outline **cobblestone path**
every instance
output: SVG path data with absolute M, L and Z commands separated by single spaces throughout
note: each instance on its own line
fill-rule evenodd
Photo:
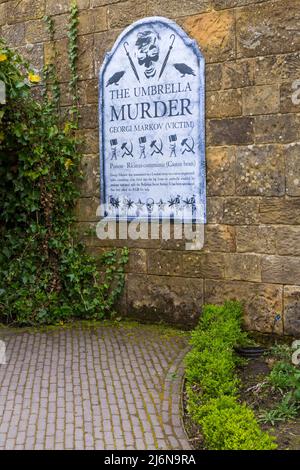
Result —
M 5 341 L 7 347 L 6 364 L 0 366 L 0 449 L 182 449 L 190 449 L 181 422 L 181 410 L 182 360 L 186 352 L 187 338 L 174 332 L 155 327 L 126 324 L 89 327 L 80 324 L 80 326 L 37 332 L 0 330 L 0 339 Z

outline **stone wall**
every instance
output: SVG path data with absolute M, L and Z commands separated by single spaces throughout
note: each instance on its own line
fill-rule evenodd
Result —
M 197 252 L 185 251 L 183 242 L 153 240 L 128 243 L 131 248 L 125 292 L 119 307 L 124 315 L 168 321 L 189 325 L 196 321 L 204 302 L 220 302 L 226 299 L 241 299 L 246 303 L 246 327 L 261 331 L 300 335 L 300 104 L 293 104 L 291 98 L 295 81 L 300 78 L 300 6 L 298 0 L 77 0 L 80 9 L 79 42 L 79 56 L 81 131 L 85 138 L 83 167 L 86 177 L 81 189 L 82 195 L 77 207 L 79 226 L 83 230 L 95 223 L 99 195 L 97 77 L 105 52 L 111 48 L 121 29 L 141 17 L 159 15 L 175 19 L 198 43 L 206 59 L 206 98 L 208 217 L 204 250 Z M 63 106 L 71 103 L 67 90 L 68 73 L 66 48 L 68 0 L 0 0 L 0 34 L 30 60 L 38 70 L 51 58 L 51 49 L 42 18 L 45 14 L 53 16 L 55 23 Z M 123 246 L 120 241 L 106 244 L 90 236 L 85 240 L 92 253 L 100 253 L 109 245 Z

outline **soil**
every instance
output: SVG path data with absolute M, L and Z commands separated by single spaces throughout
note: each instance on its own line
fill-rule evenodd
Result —
M 274 362 L 274 358 L 267 356 L 263 356 L 257 358 L 248 360 L 247 364 L 238 367 L 237 372 L 241 381 L 240 396 L 240 401 L 245 402 L 253 409 L 257 417 L 264 411 L 274 408 L 281 399 L 281 395 L 277 392 L 273 392 L 263 386 Z M 271 425 L 261 424 L 261 428 L 275 436 L 279 450 L 300 450 L 300 418 L 285 422 L 280 422 L 273 426 Z M 204 450 L 205 448 L 201 431 L 198 426 L 192 422 L 186 411 L 186 406 L 187 400 L 185 392 L 183 397 L 184 415 L 184 425 L 192 448 Z

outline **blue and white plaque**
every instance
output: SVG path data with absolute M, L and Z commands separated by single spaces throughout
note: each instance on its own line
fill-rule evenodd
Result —
M 100 98 L 99 102 L 100 124 L 101 186 L 101 201 L 103 209 L 103 216 L 125 220 L 136 218 L 161 220 L 167 218 L 205 222 L 206 194 L 205 181 L 204 82 L 204 59 L 196 43 L 174 22 L 161 17 L 151 17 L 136 22 L 126 29 L 118 38 L 111 52 L 107 54 L 100 72 Z

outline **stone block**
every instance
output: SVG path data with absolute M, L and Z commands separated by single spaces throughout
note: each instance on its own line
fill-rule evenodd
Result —
M 11 47 L 16 47 L 20 46 L 25 43 L 25 24 L 23 23 L 16 23 L 18 24 L 2 26 L 1 31 L 1 35 L 5 40 Z M 0 18 L 1 16 L 1 8 L 0 10 Z
M 65 108 L 66 107 L 71 107 L 73 101 L 71 95 L 69 83 L 65 82 L 59 84 L 60 90 L 60 105 Z M 80 85 L 81 81 L 79 84 L 79 94 L 80 92 Z M 93 153 L 91 152 L 84 152 L 87 153 Z
M 300 143 L 299 142 L 295 143 L 292 143 L 283 147 L 283 152 L 285 156 L 286 170 L 286 193 L 290 196 L 300 196 Z
M 283 81 L 292 81 L 299 78 L 300 74 L 300 52 L 294 52 L 294 53 L 275 55 L 270 55 L 263 57 L 254 58 L 255 83 L 257 85 L 281 83 Z
M 189 17 L 184 21 L 183 25 L 186 32 L 198 42 L 200 49 L 204 55 L 207 63 L 229 60 L 235 57 L 235 25 L 234 12 L 229 10 L 224 11 L 213 11 L 206 13 Z
M 148 273 L 151 274 L 171 276 L 177 276 L 182 275 L 182 253 L 178 251 L 158 250 L 150 250 L 148 258 Z
M 93 104 L 97 104 L 98 102 L 98 82 L 97 78 L 92 80 L 88 80 L 80 81 L 78 86 L 79 100 L 80 105 Z
M 162 0 L 148 0 L 147 12 L 148 16 L 162 16 L 172 18 L 176 18 L 185 16 L 194 15 L 207 11 L 211 9 L 211 0 L 173 0 L 169 2 Z
M 244 322 L 247 329 L 270 333 L 275 332 L 281 335 L 283 328 L 282 320 L 275 321 L 276 314 L 282 315 L 283 308 L 282 301 L 282 297 L 283 291 L 281 286 L 270 284 L 255 283 L 242 281 L 205 280 L 205 303 L 220 304 L 227 300 L 237 300 L 244 304 L 245 313 Z
M 248 115 L 267 114 L 279 112 L 280 102 L 279 91 L 279 87 L 274 84 L 270 85 L 266 85 L 247 87 L 242 89 L 243 114 Z
M 36 72 L 41 73 L 43 68 L 44 62 L 44 54 L 43 45 L 41 44 L 28 44 L 24 46 L 22 46 L 17 48 L 17 50 L 22 57 L 29 62 L 30 65 Z
M 49 41 L 49 33 L 48 33 L 46 25 L 43 19 L 39 19 L 41 20 L 35 20 L 29 21 L 25 23 L 25 36 L 26 42 L 31 43 L 37 43 L 42 42 Z
M 287 83 L 283 83 L 280 87 L 280 113 L 300 113 L 300 86 L 297 86 L 297 89 L 293 88 L 294 81 L 290 81 Z M 295 93 L 296 91 L 296 95 L 294 95 Z
M 127 26 L 133 22 L 143 17 L 147 16 L 147 4 L 146 0 L 128 0 L 124 2 L 123 1 L 121 6 L 118 4 L 113 4 L 109 7 L 108 14 L 108 20 L 109 28 L 113 29 L 118 28 L 123 28 Z
M 67 14 L 62 14 L 57 16 L 53 16 L 52 18 L 54 23 L 54 36 L 55 40 L 66 38 L 68 34 L 69 20 L 69 14 L 65 13 Z
M 84 36 L 79 36 L 78 39 L 78 65 L 77 63 L 79 79 L 83 80 L 91 79 L 95 77 L 94 70 L 94 35 L 86 35 Z
M 288 335 L 292 335 L 298 338 L 300 335 L 300 286 L 291 285 L 293 286 L 284 286 L 284 333 Z
M 282 143 L 294 142 L 300 139 L 300 119 L 299 115 L 293 114 L 284 114 L 282 115 L 278 114 L 276 115 L 256 116 L 254 121 L 255 143 L 271 143 L 273 142 Z
M 280 76 L 281 80 L 292 80 L 299 79 L 300 75 L 300 51 L 296 51 L 298 52 L 287 54 L 280 56 Z
M 69 0 L 46 0 L 46 14 L 51 16 L 56 15 L 60 15 L 60 14 L 69 12 L 70 7 L 70 3 Z
M 63 38 L 55 41 L 55 45 L 59 59 L 56 64 L 58 78 L 59 82 L 69 82 L 70 78 L 70 71 L 69 67 L 67 49 L 68 51 L 68 42 L 67 38 Z M 53 44 L 47 41 L 44 45 L 44 49 L 45 65 L 49 64 L 54 63 L 54 51 Z
M 274 198 L 263 198 L 260 203 L 259 212 L 259 218 L 261 223 L 266 224 L 300 224 L 300 198 L 289 198 L 291 199 L 278 198 L 272 197 Z
M 281 146 L 275 145 L 267 145 L 265 146 L 258 146 L 238 147 L 236 153 L 236 193 L 240 195 L 257 196 L 261 195 L 268 196 L 280 196 L 285 194 L 285 164 L 284 157 Z
M 80 12 L 79 17 L 78 34 L 81 35 L 98 32 L 107 30 L 107 7 L 99 7 L 101 8 L 96 8 L 88 10 L 84 10 Z
M 217 196 L 234 195 L 235 191 L 235 147 L 209 147 L 206 152 L 207 166 L 207 194 L 210 196 Z
M 208 64 L 206 65 L 205 76 L 205 86 L 207 91 L 218 90 L 222 87 L 222 64 L 218 63 L 220 64 Z
M 236 10 L 236 24 L 237 52 L 238 56 L 249 57 L 269 55 L 297 51 L 300 45 L 300 36 L 296 33 L 299 29 L 299 9 L 296 0 L 286 0 L 283 2 L 273 1 L 255 5 L 254 9 L 252 5 Z
M 110 51 L 121 30 L 114 31 L 110 31 L 97 33 L 94 36 L 94 75 L 98 78 L 99 71 L 104 59 L 106 53 Z
M 95 154 L 99 152 L 99 134 L 98 129 L 85 129 L 78 132 L 78 138 L 81 139 L 80 147 L 80 151 L 81 151 L 86 154 Z
M 215 10 L 224 9 L 238 7 L 240 7 L 252 4 L 261 3 L 269 0 L 212 0 L 212 4 Z
M 196 324 L 201 313 L 201 309 L 203 302 L 203 280 L 178 277 L 174 277 L 164 276 L 128 274 L 127 283 L 127 308 L 128 312 L 127 316 L 140 319 L 146 321 L 164 321 L 188 328 Z
M 183 274 L 188 277 L 211 278 L 217 279 L 221 279 L 225 277 L 225 255 L 222 253 L 204 253 L 185 252 L 183 255 Z
M 206 95 L 206 117 L 211 118 L 234 117 L 242 114 L 242 107 L 241 90 L 227 90 L 225 91 L 218 91 L 208 92 Z
M 208 121 L 207 132 L 207 141 L 208 145 L 229 145 L 250 144 L 254 142 L 254 131 L 253 127 L 254 123 L 254 118 L 250 117 L 236 117 L 238 118 L 224 119 L 212 119 Z
M 129 259 L 128 263 L 126 267 L 126 271 L 135 274 L 142 273 L 146 273 L 147 271 L 147 254 L 146 250 L 142 249 L 132 248 L 129 252 Z
M 254 254 L 230 253 L 225 254 L 225 278 L 232 280 L 240 280 L 256 282 L 261 282 L 261 259 L 260 255 Z
M 259 220 L 259 198 L 255 197 L 229 197 L 224 200 L 224 206 L 223 223 L 231 225 L 247 225 L 258 224 Z
M 300 226 L 295 226 L 289 225 L 291 226 L 278 226 L 276 229 L 276 241 L 277 251 L 279 255 L 285 255 L 300 256 Z M 300 258 L 299 261 L 300 264 Z
M 237 252 L 250 252 L 257 253 L 274 254 L 276 251 L 276 228 L 272 226 L 261 225 L 257 226 L 236 226 L 236 244 Z
M 120 0 L 89 0 L 91 8 L 94 8 L 100 6 L 108 5 L 116 3 L 120 3 Z
M 82 196 L 87 197 L 97 196 L 99 194 L 100 180 L 100 176 L 99 159 L 98 155 L 84 155 L 81 160 L 81 170 L 83 173 L 84 179 L 80 183 L 80 191 Z
M 219 252 L 230 252 L 235 251 L 235 227 L 226 225 L 212 224 L 206 224 L 205 227 L 205 240 L 204 238 L 205 243 L 204 247 L 206 251 Z
M 254 77 L 256 85 L 262 85 L 269 84 L 271 85 L 280 82 L 281 78 L 281 69 L 283 61 L 283 56 L 274 56 L 271 55 L 263 57 L 258 57 L 254 59 Z
M 75 216 L 77 221 L 84 222 L 97 222 L 100 218 L 96 215 L 99 204 L 99 198 L 95 197 L 89 197 L 87 198 L 79 198 L 76 204 L 75 211 Z
M 45 4 L 44 0 L 13 0 L 5 3 L 1 5 L 0 12 L 0 24 L 14 24 L 20 22 L 42 18 L 45 12 Z
M 268 256 L 264 256 L 262 259 L 262 281 L 283 284 L 300 284 L 300 261 L 298 257 L 286 256 L 281 256 L 272 255 Z
M 97 128 L 98 126 L 98 107 L 95 105 L 85 105 L 87 106 L 83 106 L 79 107 L 79 111 L 80 115 L 79 124 L 80 129 L 90 129 Z
M 222 63 L 222 83 L 224 89 L 239 88 L 250 86 L 254 84 L 254 63 L 252 59 L 247 60 L 229 61 Z
M 222 197 L 207 197 L 207 223 L 214 224 L 219 224 L 223 223 L 223 209 L 224 201 Z

